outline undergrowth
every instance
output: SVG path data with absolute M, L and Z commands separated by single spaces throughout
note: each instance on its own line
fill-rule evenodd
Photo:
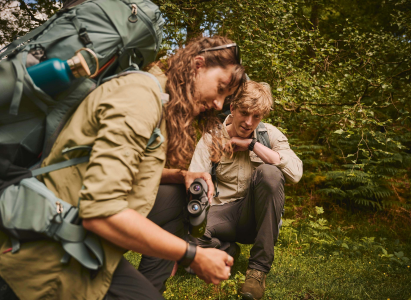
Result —
M 325 216 L 323 207 L 304 208 L 302 212 L 296 212 L 295 207 L 288 206 L 278 242 L 275 248 L 275 260 L 266 281 L 266 290 L 264 299 L 400 299 L 411 300 L 411 236 L 408 230 L 394 232 L 389 222 L 379 215 L 355 215 L 347 216 L 346 212 L 343 219 L 336 213 Z M 167 289 L 163 295 L 166 299 L 239 299 L 238 292 L 244 282 L 251 245 L 241 245 L 241 254 L 231 271 L 232 277 L 218 285 L 206 284 L 195 276 L 187 274 L 183 269 L 179 269 L 176 275 L 167 281 Z M 133 265 L 138 266 L 140 256 L 129 251 L 125 256 Z

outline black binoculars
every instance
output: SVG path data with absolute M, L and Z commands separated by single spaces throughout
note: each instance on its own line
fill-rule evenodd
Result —
M 200 178 L 196 178 L 190 186 L 188 193 L 189 201 L 187 207 L 188 212 L 189 216 L 190 230 L 190 234 L 194 237 L 198 238 L 204 235 L 206 229 L 207 221 L 207 216 L 210 206 L 207 195 L 208 191 L 208 187 L 205 181 Z

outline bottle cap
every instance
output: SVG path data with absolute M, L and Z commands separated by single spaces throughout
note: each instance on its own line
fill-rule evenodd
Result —
M 67 60 L 67 64 L 68 64 L 72 73 L 75 78 L 86 77 L 90 77 L 91 73 L 86 61 L 85 60 L 83 56 L 80 52 L 77 52 L 76 55 L 71 58 L 72 59 Z

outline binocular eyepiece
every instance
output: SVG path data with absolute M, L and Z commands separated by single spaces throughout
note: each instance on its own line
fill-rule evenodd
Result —
M 200 237 L 204 235 L 206 227 L 207 221 L 207 217 L 208 211 L 210 207 L 207 195 L 208 191 L 208 187 L 205 181 L 200 178 L 196 178 L 190 186 L 188 193 L 189 200 L 187 208 L 189 214 L 190 230 L 190 234 L 194 237 Z

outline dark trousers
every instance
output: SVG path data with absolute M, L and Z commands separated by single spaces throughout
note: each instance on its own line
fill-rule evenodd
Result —
M 253 172 L 248 193 L 245 197 L 234 202 L 222 205 L 216 205 L 211 207 L 208 215 L 207 227 L 205 236 L 208 238 L 216 237 L 222 242 L 238 242 L 244 244 L 253 244 L 250 254 L 249 263 L 249 268 L 256 269 L 268 273 L 274 260 L 274 245 L 278 238 L 282 212 L 284 205 L 284 177 L 281 171 L 275 166 L 263 164 Z
M 123 258 L 118 267 L 113 275 L 113 279 L 105 300 L 118 299 L 163 299 L 161 295 L 165 289 L 165 282 L 170 276 L 175 262 L 144 255 L 143 254 L 138 270 L 137 270 L 128 262 Z M 186 191 L 184 185 L 169 184 L 167 185 L 160 185 L 156 200 L 153 208 L 147 217 L 149 219 L 165 230 L 179 237 L 184 238 L 186 234 L 185 235 L 183 208 L 186 203 Z
M 166 185 L 160 185 L 155 204 L 153 208 L 147 217 L 148 218 L 163 229 L 179 237 L 184 239 L 187 234 L 187 229 L 184 225 L 184 208 L 186 204 L 186 190 L 184 185 L 172 184 L 168 184 Z M 170 276 L 174 266 L 175 261 L 170 261 L 149 256 L 143 254 L 138 270 L 162 293 L 166 290 L 164 283 Z

